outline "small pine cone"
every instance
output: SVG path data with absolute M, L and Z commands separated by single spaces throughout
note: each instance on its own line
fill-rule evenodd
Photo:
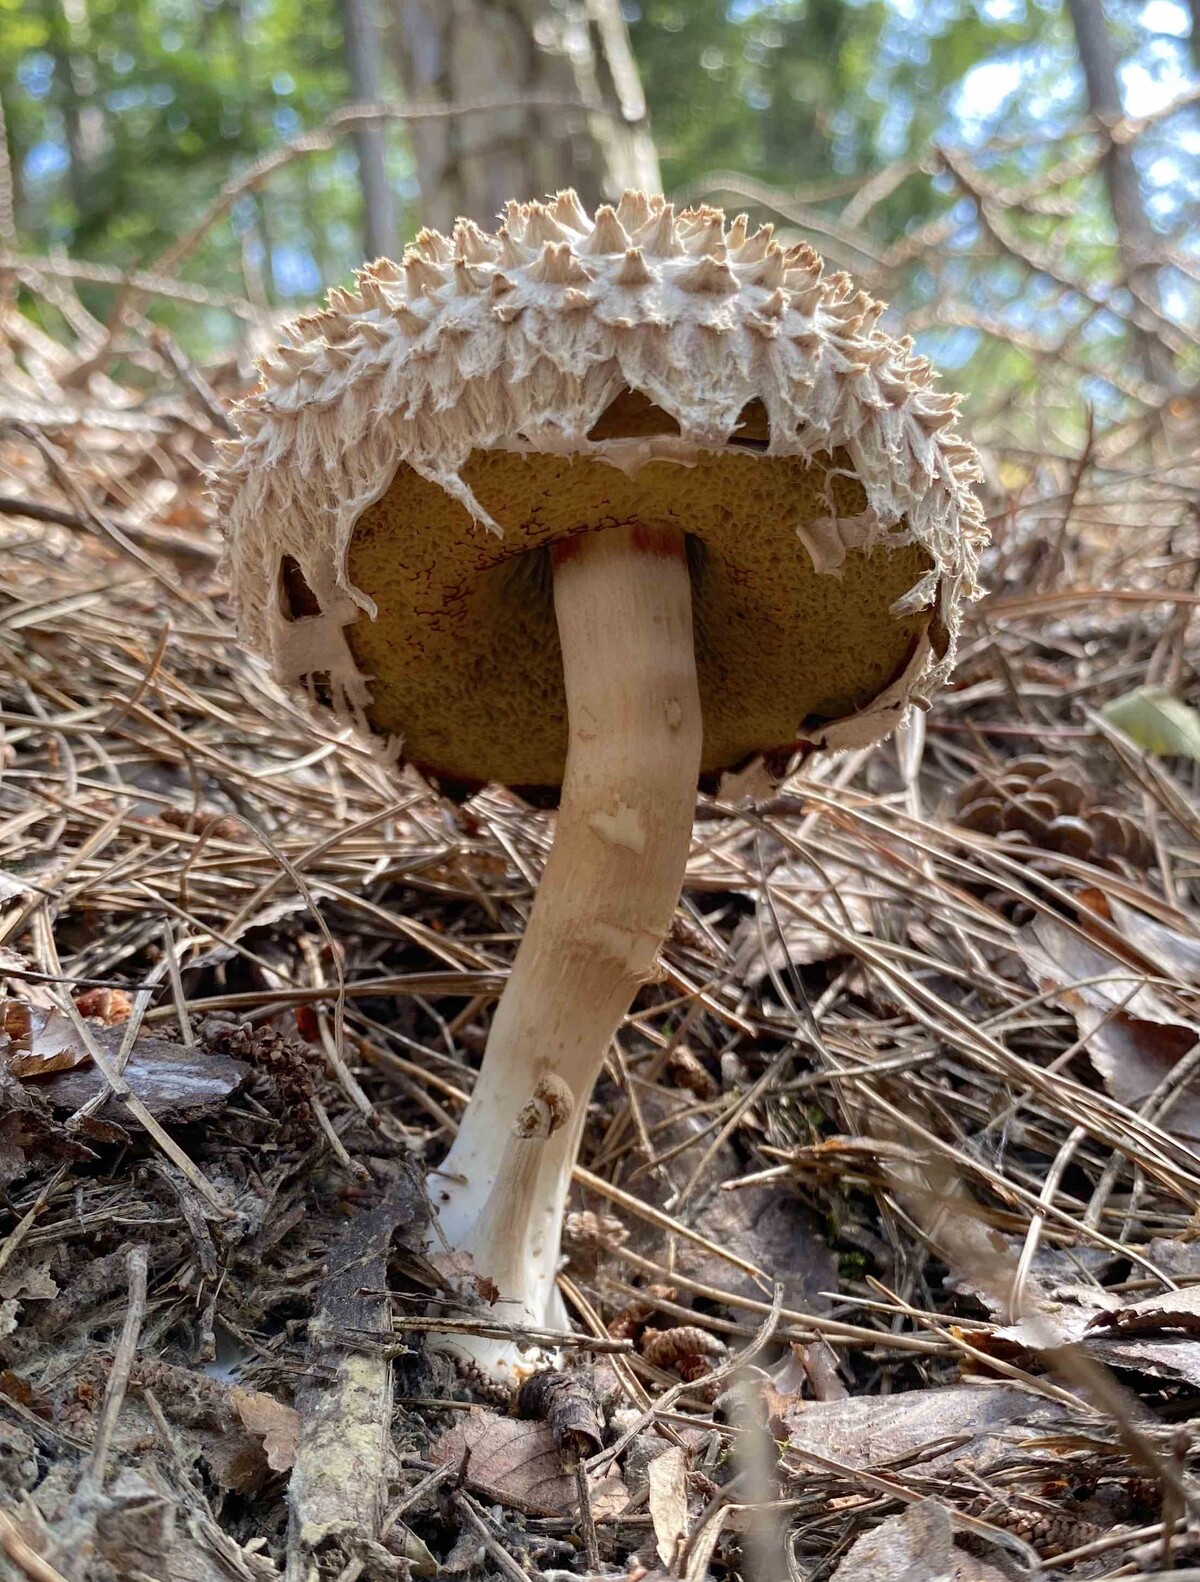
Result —
M 200 1037 L 204 1047 L 240 1060 L 269 1076 L 284 1104 L 290 1106 L 306 1105 L 315 1092 L 314 1072 L 320 1064 L 310 1047 L 300 1040 L 292 1038 L 267 1025 L 255 1028 L 251 1023 L 236 1024 L 210 1019 L 200 1027 Z
M 1029 1544 L 1044 1559 L 1052 1558 L 1101 1536 L 1102 1530 L 1066 1512 L 1023 1511 L 993 1519 Z
M 244 838 L 244 828 L 238 820 L 210 810 L 187 810 L 168 807 L 157 813 L 158 821 L 172 828 L 204 837 L 236 841 Z
M 645 1328 L 641 1338 L 642 1354 L 651 1365 L 663 1369 L 675 1369 L 684 1378 L 701 1377 L 711 1369 L 710 1358 L 725 1356 L 726 1352 L 725 1344 L 705 1330 L 695 1325 L 683 1325 L 664 1330 Z M 702 1369 L 696 1370 L 696 1363 L 703 1363 Z
M 635 1300 L 627 1304 L 607 1325 L 609 1334 L 614 1339 L 637 1339 L 647 1323 L 656 1311 L 655 1303 Z M 646 1289 L 649 1296 L 662 1301 L 674 1301 L 677 1295 L 675 1288 L 658 1284 L 653 1284 Z
M 691 1092 L 704 1101 L 714 1098 L 720 1094 L 720 1086 L 690 1047 L 680 1044 L 673 1049 L 667 1059 L 667 1070 L 675 1087 Z
M 962 827 L 995 836 L 1018 832 L 1045 849 L 1108 867 L 1123 861 L 1141 869 L 1153 862 L 1153 849 L 1141 827 L 1129 814 L 1098 804 L 1075 766 L 1032 754 L 976 776 L 959 789 L 956 799 L 956 819 Z

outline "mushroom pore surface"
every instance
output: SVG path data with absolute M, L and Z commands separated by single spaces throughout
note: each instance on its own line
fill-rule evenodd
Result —
M 732 446 L 699 454 L 691 465 L 652 459 L 631 474 L 596 455 L 477 450 L 463 467 L 464 480 L 504 532 L 501 538 L 479 526 L 460 502 L 406 466 L 358 520 L 349 545 L 349 579 L 376 603 L 377 616 L 362 615 L 345 630 L 351 653 L 371 692 L 368 716 L 375 730 L 403 738 L 406 756 L 429 775 L 468 787 L 491 780 L 530 791 L 559 787 L 567 754 L 567 718 L 547 550 L 573 535 L 636 522 L 685 530 L 689 540 L 698 678 L 703 715 L 702 771 L 708 776 L 736 766 L 758 751 L 787 751 L 806 722 L 845 718 L 870 704 L 904 671 L 930 621 L 929 610 L 895 616 L 890 609 L 931 567 L 930 555 L 917 545 L 854 547 L 855 523 L 867 503 L 845 454 L 813 458 L 766 456 Z M 815 525 L 818 536 L 839 536 L 845 556 L 836 572 L 818 571 L 801 535 Z

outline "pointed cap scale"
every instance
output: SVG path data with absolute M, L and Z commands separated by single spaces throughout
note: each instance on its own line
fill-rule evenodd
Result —
M 581 255 L 590 256 L 624 253 L 630 244 L 630 239 L 611 205 L 602 205 L 596 211 L 594 227 L 577 250 Z
M 681 272 L 676 279 L 676 283 L 682 290 L 701 293 L 729 293 L 738 291 L 739 283 L 727 261 L 711 256 L 704 256 L 690 268 Z
M 647 264 L 642 249 L 631 246 L 625 253 L 621 263 L 612 278 L 615 284 L 627 288 L 639 288 L 653 283 L 654 276 Z
M 498 255 L 498 243 L 471 220 L 461 218 L 456 221 L 452 240 L 454 256 L 470 264 L 481 264 L 494 260 Z
M 529 246 L 540 246 L 548 243 L 559 242 L 569 245 L 570 239 L 567 231 L 560 224 L 546 205 L 534 202 L 528 206 L 522 240 Z
M 769 223 L 759 227 L 753 236 L 746 240 L 736 249 L 735 258 L 739 264 L 753 264 L 764 258 L 772 242 L 775 227 Z
M 677 235 L 673 204 L 667 203 L 636 232 L 634 239 L 648 256 L 666 258 L 681 256 L 685 250 Z
M 556 194 L 552 208 L 553 217 L 561 225 L 582 234 L 591 230 L 591 221 L 580 203 L 573 189 L 564 189 Z
M 410 250 L 405 255 L 403 266 L 410 298 L 414 300 L 429 296 L 447 283 L 446 271 L 418 251 Z
M 280 674 L 404 755 L 445 786 L 495 778 L 552 792 L 563 769 L 561 681 L 551 606 L 538 603 L 538 578 L 491 579 L 488 568 L 581 529 L 666 511 L 712 554 L 697 561 L 694 590 L 707 774 L 764 751 L 773 770 L 796 748 L 866 745 L 893 726 L 909 701 L 926 699 L 950 670 L 962 601 L 972 593 L 984 518 L 970 487 L 977 461 L 957 429 L 955 398 L 933 387 L 930 363 L 880 328 L 881 305 L 839 273 L 828 279 L 807 243 L 780 250 L 767 226 L 754 233 L 707 205 L 678 214 L 660 197 L 631 192 L 590 220 L 573 194 L 507 207 L 495 235 L 462 220 L 452 239 L 424 230 L 399 264 L 378 259 L 360 273 L 358 292 L 331 291 L 327 310 L 297 319 L 235 416 L 240 439 L 221 451 L 217 486 L 241 631 L 267 648 Z M 759 618 L 746 589 L 769 606 L 770 645 L 753 648 Z M 506 589 L 522 590 L 508 626 Z
M 645 193 L 626 188 L 617 206 L 616 213 L 618 218 L 627 231 L 632 232 L 644 225 L 652 213 L 650 202 Z

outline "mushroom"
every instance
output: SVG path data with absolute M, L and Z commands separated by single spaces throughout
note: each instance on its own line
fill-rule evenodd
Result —
M 441 1238 L 498 1288 L 506 1322 L 554 1328 L 566 1323 L 555 1285 L 563 1212 L 592 1088 L 631 999 L 650 980 L 680 895 L 698 787 L 758 759 L 777 777 L 797 754 L 873 743 L 947 677 L 983 534 L 974 451 L 955 431 L 957 397 L 934 390 L 929 363 L 878 327 L 882 308 L 802 244 L 788 248 L 709 207 L 685 210 L 633 191 L 589 219 L 572 192 L 546 203 L 510 204 L 495 235 L 460 220 L 451 239 L 424 230 L 399 264 L 380 259 L 359 274 L 357 291 L 331 291 L 327 310 L 296 321 L 243 406 L 217 482 L 241 633 L 267 650 L 277 674 L 452 796 L 498 781 L 531 801 L 559 804 L 557 832 L 458 1135 L 430 1182 Z M 486 1375 L 511 1382 L 525 1365 L 510 1343 L 463 1340 L 462 1353 Z

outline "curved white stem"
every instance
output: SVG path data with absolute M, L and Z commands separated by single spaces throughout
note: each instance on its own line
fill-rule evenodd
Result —
M 554 560 L 554 594 L 568 707 L 569 745 L 556 836 L 514 966 L 494 1018 L 480 1075 L 454 1146 L 429 1186 L 449 1246 L 473 1252 L 477 1273 L 498 1281 L 501 1268 L 511 1289 L 501 1287 L 504 1321 L 562 1327 L 554 1284 L 564 1207 L 588 1101 L 611 1040 L 635 993 L 649 977 L 678 902 L 690 837 L 701 751 L 701 717 L 694 656 L 690 584 L 682 533 L 638 524 L 583 534 L 558 547 Z M 501 1229 L 502 1242 L 483 1246 L 477 1230 L 485 1221 L 496 1226 L 494 1203 L 512 1198 L 512 1136 L 518 1115 L 548 1073 L 565 1081 L 575 1102 L 571 1122 L 541 1142 L 523 1143 L 521 1174 L 530 1175 L 529 1147 L 542 1151 L 525 1223 Z M 499 1378 L 513 1378 L 512 1357 L 497 1358 L 494 1343 L 482 1342 L 474 1360 Z M 524 1239 L 522 1289 L 516 1289 L 511 1245 Z

